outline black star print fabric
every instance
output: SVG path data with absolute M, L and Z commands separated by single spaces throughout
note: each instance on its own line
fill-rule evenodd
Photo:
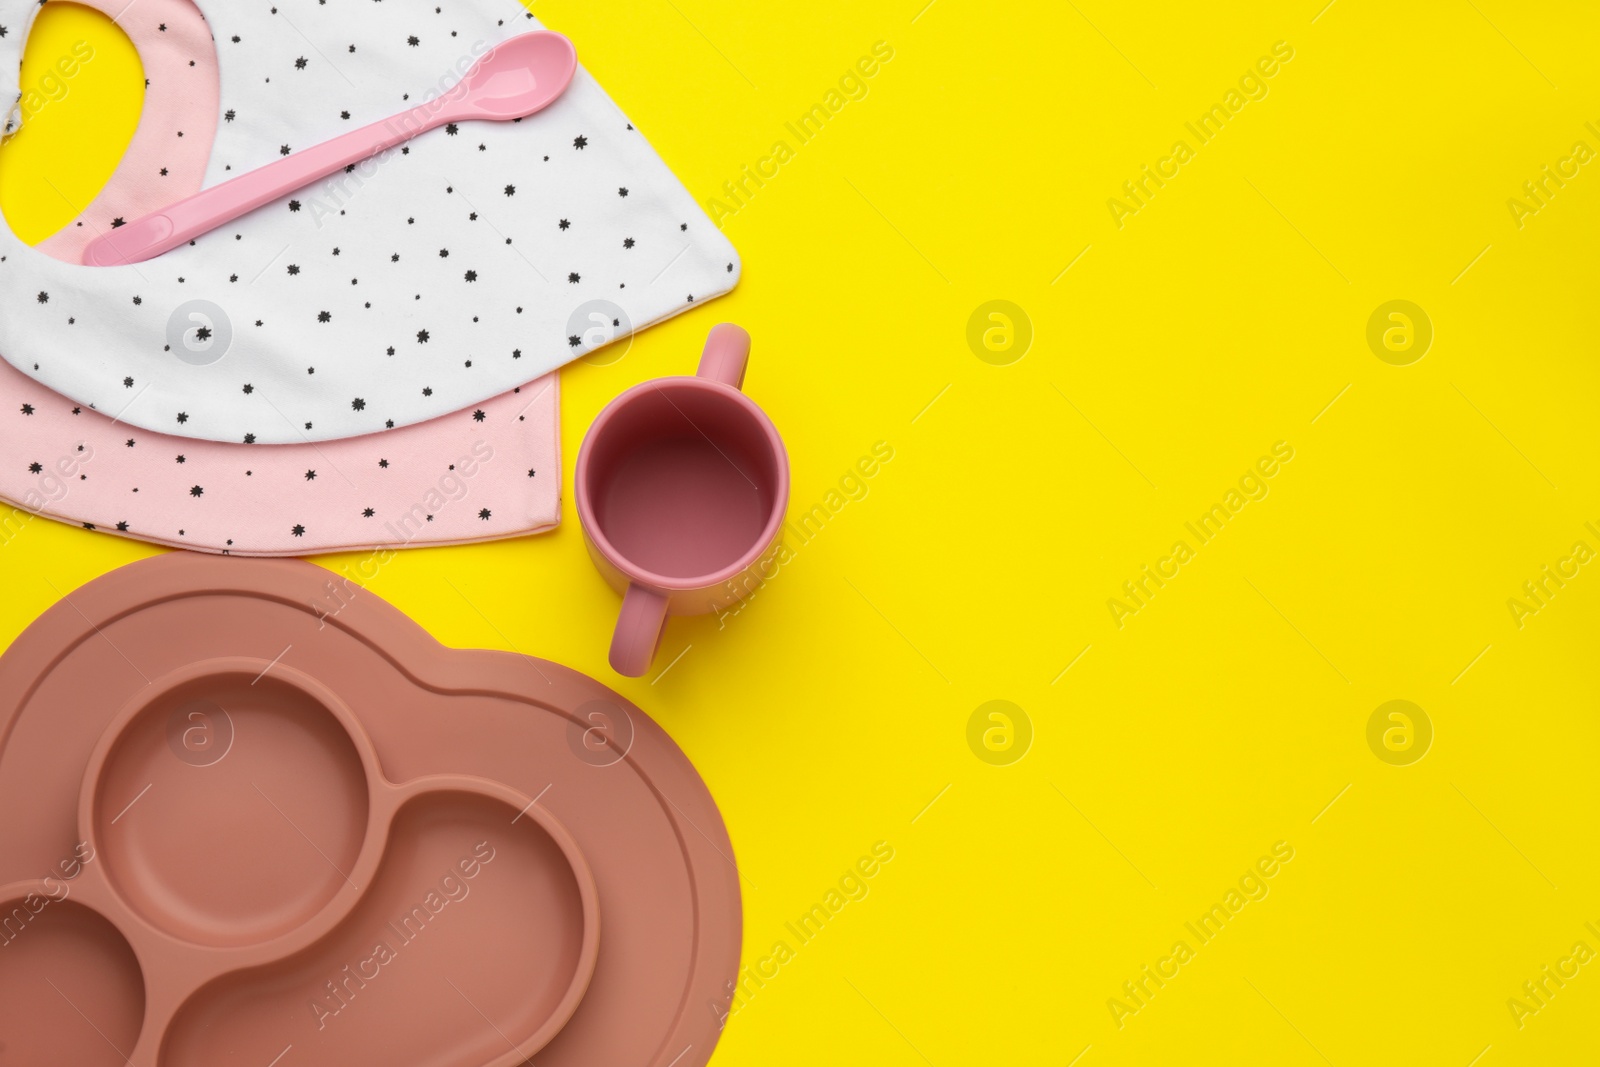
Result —
M 0 508 L 10 504 L 12 533 L 37 517 L 190 550 L 263 556 L 378 550 L 496 540 L 553 529 L 559 519 L 560 464 L 557 434 L 558 385 L 555 374 L 422 426 L 338 441 L 267 448 L 193 440 L 129 427 L 102 413 L 78 406 L 0 363 L 0 394 L 17 400 L 0 412 Z
M 566 95 L 546 111 L 519 122 L 458 121 L 454 135 L 438 127 L 397 150 L 291 194 L 166 255 L 135 266 L 87 270 L 51 261 L 0 226 L 1 356 L 26 375 L 83 405 L 116 413 L 126 425 L 203 440 L 278 444 L 339 439 L 411 425 L 479 404 L 614 339 L 596 320 L 647 326 L 732 289 L 739 259 L 725 238 L 594 80 L 581 67 Z M 404 0 L 364 5 L 297 0 L 266 4 L 200 0 L 219 60 L 220 106 L 205 182 L 210 186 L 423 103 L 446 90 L 489 46 L 540 27 L 515 0 L 450 5 Z M 0 69 L 14 76 L 26 34 L 20 9 L 0 43 Z M 184 326 L 198 301 L 209 320 L 204 341 Z M 186 359 L 188 345 L 225 345 L 220 360 Z M 200 131 L 178 130 L 170 144 L 205 140 Z

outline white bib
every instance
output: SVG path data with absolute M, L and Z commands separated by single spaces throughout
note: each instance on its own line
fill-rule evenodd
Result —
M 380 431 L 445 415 L 525 383 L 622 334 L 652 324 L 730 290 L 740 275 L 737 254 L 636 129 L 581 66 L 565 95 L 545 111 L 515 123 L 466 122 L 427 132 L 389 155 L 290 195 L 154 260 L 115 268 L 75 267 L 36 253 L 0 223 L 0 357 L 58 393 L 128 423 L 175 436 L 248 443 L 319 441 Z M 211 26 L 219 61 L 221 116 L 205 184 L 211 186 L 358 127 L 397 114 L 445 91 L 489 46 L 541 26 L 513 0 L 196 0 Z M 36 3 L 7 0 L 0 4 L 0 71 L 14 79 Z M 13 131 L 22 117 L 15 107 L 5 123 Z M 0 100 L 20 97 L 7 82 Z

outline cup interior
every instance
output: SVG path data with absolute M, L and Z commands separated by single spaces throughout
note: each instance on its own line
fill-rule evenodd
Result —
M 652 382 L 622 400 L 592 437 L 581 489 L 591 503 L 596 531 L 614 551 L 641 571 L 676 582 L 697 582 L 737 568 L 765 545 L 783 502 L 783 461 L 769 423 L 751 406 L 719 387 L 689 378 Z

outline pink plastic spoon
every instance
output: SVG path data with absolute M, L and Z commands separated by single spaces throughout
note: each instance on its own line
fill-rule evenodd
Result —
M 507 40 L 486 53 L 447 94 L 391 118 L 351 132 L 201 192 L 94 239 L 84 250 L 85 265 L 113 266 L 146 261 L 230 221 L 346 167 L 365 160 L 442 124 L 466 120 L 510 120 L 534 114 L 561 97 L 576 71 L 576 53 L 570 40 L 557 32 L 537 31 Z

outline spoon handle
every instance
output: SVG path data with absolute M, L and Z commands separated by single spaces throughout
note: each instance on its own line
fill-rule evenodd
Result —
M 344 168 L 373 157 L 453 118 L 452 109 L 446 105 L 453 93 L 393 117 L 365 126 L 222 183 L 99 236 L 84 249 L 84 264 L 102 267 L 142 262 L 169 251 L 243 215 Z

